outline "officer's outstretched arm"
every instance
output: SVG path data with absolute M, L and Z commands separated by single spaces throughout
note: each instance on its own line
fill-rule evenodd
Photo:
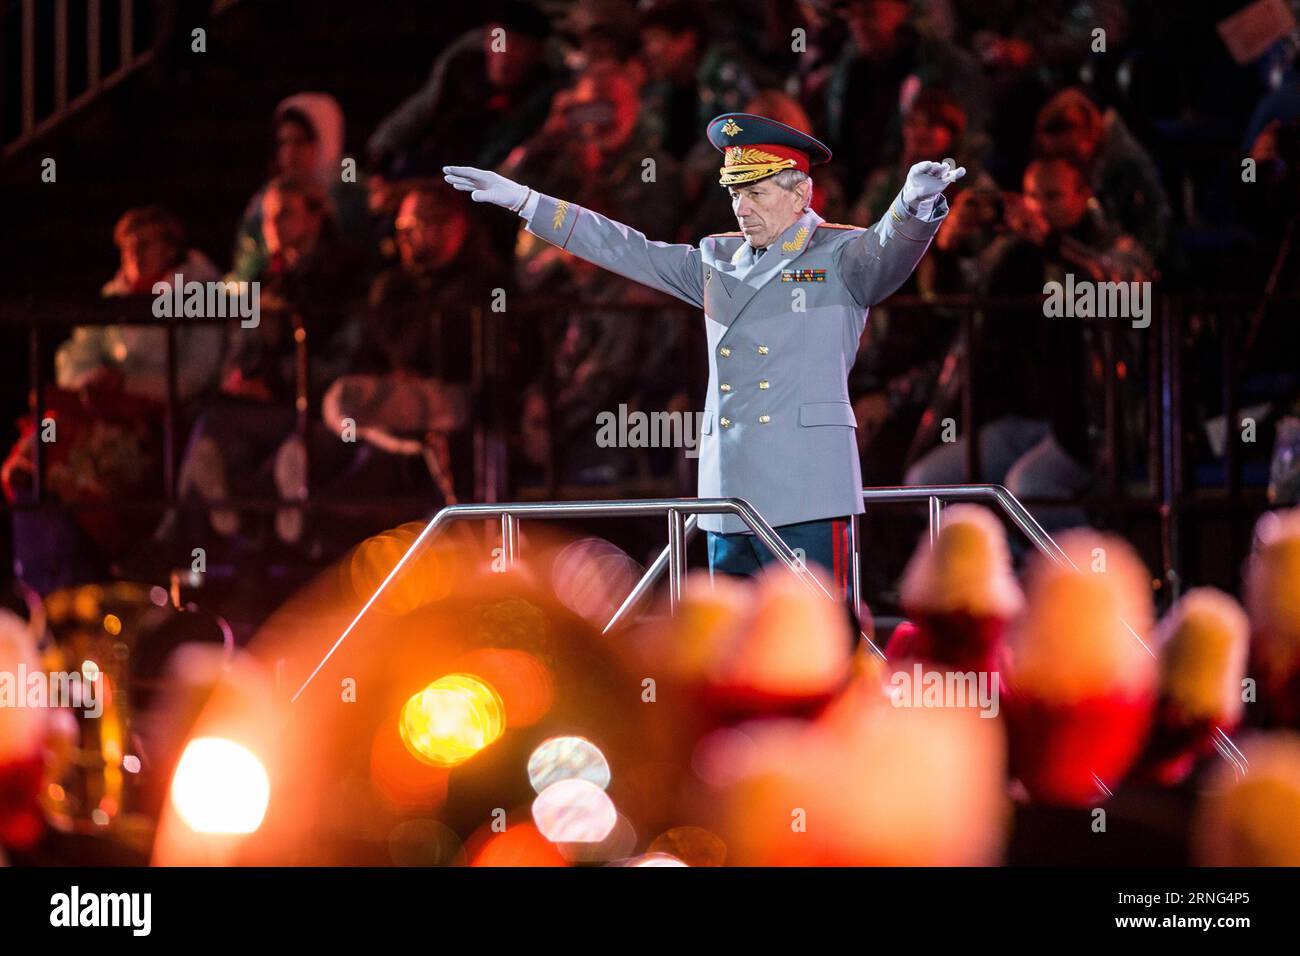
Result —
M 684 244 L 671 244 L 648 240 L 641 232 L 579 206 L 538 193 L 494 173 L 469 167 L 444 166 L 445 179 L 459 190 L 470 191 L 474 201 L 495 203 L 518 213 L 525 219 L 529 231 L 571 253 L 613 272 L 674 296 L 697 307 L 703 307 L 702 259 L 699 248 Z
M 953 168 L 947 163 L 922 162 L 912 167 L 902 190 L 880 221 L 840 247 L 837 263 L 842 280 L 860 305 L 870 307 L 896 291 L 919 263 L 947 213 L 948 207 L 942 192 L 947 185 L 965 175 L 964 167 Z

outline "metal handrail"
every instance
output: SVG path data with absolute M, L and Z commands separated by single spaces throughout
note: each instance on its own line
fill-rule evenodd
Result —
M 906 501 L 927 500 L 929 516 L 929 539 L 932 547 L 940 534 L 942 501 L 965 501 L 984 500 L 994 502 L 1048 559 L 1061 566 L 1076 567 L 1071 559 L 1016 497 L 1001 484 L 974 485 L 898 486 L 863 489 L 864 501 Z M 1150 656 L 1156 656 L 1150 646 L 1127 621 L 1121 618 L 1121 622 L 1131 635 Z
M 937 539 L 941 522 L 941 506 L 944 501 L 993 501 L 1044 555 L 1057 564 L 1069 564 L 1069 558 L 1014 494 L 1000 484 L 974 485 L 890 486 L 863 489 L 864 502 L 899 502 L 925 500 L 928 504 L 929 524 L 929 540 L 932 546 Z M 604 628 L 606 634 L 621 622 L 660 579 L 669 560 L 669 548 L 665 547 L 641 578 Z M 858 541 L 855 533 L 852 542 L 854 610 L 860 614 L 858 552 Z M 695 518 L 688 519 L 688 526 L 693 532 Z M 875 643 L 868 641 L 874 651 Z
M 864 500 L 881 502 L 926 500 L 928 504 L 929 520 L 929 540 L 933 547 L 941 526 L 941 505 L 944 500 L 972 501 L 977 500 L 993 501 L 1048 559 L 1059 565 L 1075 567 L 1069 557 L 1016 497 L 1001 484 L 983 485 L 907 486 L 863 488 Z M 1233 767 L 1238 779 L 1246 772 L 1245 757 L 1222 727 L 1215 726 L 1213 743 L 1219 755 Z M 1124 618 L 1119 621 L 1149 656 L 1157 656 L 1152 648 Z
M 454 505 L 442 508 L 425 527 L 290 700 L 296 702 L 418 548 L 456 520 L 500 517 L 503 554 L 509 568 L 519 559 L 519 519 L 524 516 L 547 519 L 668 515 L 669 542 L 603 630 L 607 633 L 667 569 L 670 577 L 669 600 L 674 613 L 682 597 L 687 543 L 696 529 L 699 514 L 729 514 L 740 518 L 802 582 L 835 600 L 748 500 L 740 498 L 707 499 L 671 498 L 629 501 L 553 502 Z M 929 518 L 929 540 L 932 547 L 939 534 L 943 501 L 992 501 L 1046 557 L 1056 563 L 1073 567 L 1070 558 L 1017 498 L 1001 484 L 878 487 L 863 489 L 864 502 L 927 501 Z M 1244 773 L 1244 759 L 1228 734 L 1216 726 L 1215 748 L 1239 773 Z M 872 652 L 883 661 L 886 656 L 865 633 L 860 634 Z M 1155 654 L 1127 622 L 1122 622 L 1147 653 Z M 855 579 L 858 573 L 856 534 L 853 541 Z
M 502 553 L 508 568 L 519 559 L 519 520 L 523 517 L 550 519 L 601 517 L 640 517 L 666 515 L 668 519 L 669 543 L 662 561 L 667 565 L 670 577 L 670 608 L 674 613 L 683 595 L 686 560 L 687 527 L 694 531 L 694 523 L 683 516 L 694 518 L 701 514 L 723 514 L 739 518 L 787 568 L 809 587 L 831 600 L 835 599 L 816 576 L 812 574 L 755 508 L 744 498 L 669 498 L 621 501 L 499 503 L 453 505 L 442 508 L 424 528 L 292 697 L 294 703 L 325 666 L 383 592 L 414 554 L 455 520 L 499 518 L 501 522 Z M 879 649 L 863 634 L 872 651 L 883 659 Z M 653 567 L 661 567 L 660 560 Z
M 1136 500 L 1116 491 L 1112 474 L 1107 498 L 1089 495 L 1090 506 L 1106 509 L 1155 508 L 1160 525 L 1160 576 L 1166 587 L 1162 594 L 1173 600 L 1180 590 L 1181 521 L 1190 509 L 1206 506 L 1194 495 L 1188 498 L 1185 483 L 1184 395 L 1180 388 L 1183 341 L 1182 330 L 1189 312 L 1207 307 L 1256 307 L 1259 295 L 1159 294 L 1153 327 L 1157 335 L 1148 351 L 1149 408 L 1156 410 L 1148 428 L 1148 471 L 1151 493 Z M 0 301 L 0 326 L 20 323 L 29 326 L 29 369 L 27 393 L 34 398 L 43 395 L 45 350 L 41 347 L 39 327 L 46 322 L 58 325 L 105 324 L 158 325 L 170 333 L 179 324 L 152 316 L 149 296 L 89 301 L 78 295 L 11 295 Z M 505 423 L 499 410 L 484 417 L 476 434 L 476 500 L 489 501 L 504 497 L 505 473 Z M 891 309 L 997 309 L 1004 302 L 1031 303 L 1042 296 L 996 297 L 948 295 L 931 298 L 894 295 L 888 303 Z M 1231 443 L 1223 455 L 1229 496 L 1212 504 L 1216 508 L 1259 508 L 1259 503 L 1239 499 L 1241 452 Z M 497 351 L 490 328 L 496 322 L 484 322 L 475 362 L 484 370 L 497 369 Z M 164 446 L 171 449 L 165 456 L 174 479 L 177 442 L 171 434 L 177 417 L 174 410 L 164 419 Z M 971 440 L 966 460 L 971 465 L 978 462 L 979 423 L 972 413 L 966 416 L 965 433 Z M 1236 419 L 1241 388 L 1234 386 L 1225 388 L 1224 403 L 1227 420 Z M 1238 349 L 1224 348 L 1224 382 L 1240 372 L 1235 363 Z M 35 502 L 40 503 L 42 447 L 37 445 L 34 456 Z M 1270 296 L 1270 306 L 1300 304 L 1300 293 Z M 537 304 L 515 303 L 510 313 L 538 311 Z M 31 402 L 34 419 L 39 421 L 39 402 Z M 1107 439 L 1108 455 L 1116 451 L 1113 437 Z M 476 370 L 476 388 L 487 385 Z M 978 381 L 970 386 L 972 394 L 980 390 Z M 546 497 L 562 497 L 555 490 Z M 1114 368 L 1107 362 L 1108 377 Z
M 1058 564 L 1070 562 L 1065 553 L 1013 493 L 1000 484 L 977 484 L 971 485 L 887 486 L 862 489 L 865 502 L 891 502 L 926 501 L 928 506 L 930 543 L 934 543 L 940 530 L 942 503 L 956 501 L 990 501 L 996 504 L 1041 553 Z
M 609 633 L 623 620 L 659 580 L 671 559 L 673 549 L 670 542 L 660 553 L 643 574 L 603 629 L 601 633 Z M 683 534 L 687 542 L 693 537 L 697 529 L 698 516 L 693 514 L 688 516 L 683 530 Z

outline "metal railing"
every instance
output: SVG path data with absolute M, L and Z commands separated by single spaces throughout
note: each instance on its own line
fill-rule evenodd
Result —
M 524 518 L 555 520 L 602 517 L 667 517 L 668 543 L 626 597 L 602 631 L 607 633 L 624 621 L 667 571 L 669 611 L 675 615 L 684 595 L 687 564 L 687 544 L 697 529 L 698 515 L 731 515 L 740 519 L 775 556 L 807 586 L 831 600 L 837 600 L 754 507 L 743 498 L 667 498 L 661 499 L 452 505 L 441 509 L 419 534 L 293 696 L 295 702 L 342 645 L 376 601 L 411 559 L 455 521 L 491 518 L 500 520 L 501 551 L 506 569 L 513 567 L 521 558 L 520 521 Z M 1011 491 L 998 484 L 870 488 L 862 489 L 865 503 L 927 501 L 929 517 L 929 539 L 932 546 L 940 532 L 942 503 L 957 501 L 987 501 L 996 505 L 1044 555 L 1057 563 L 1068 563 L 1069 558 Z M 858 552 L 856 526 L 849 549 L 853 557 L 851 581 L 855 613 L 860 607 Z M 883 651 L 864 633 L 860 634 L 870 650 L 883 661 Z
M 1023 504 L 1004 486 L 997 484 L 974 484 L 966 485 L 904 486 L 863 488 L 864 503 L 925 501 L 927 505 L 929 542 L 933 546 L 940 532 L 942 509 L 944 503 L 978 501 L 994 503 L 1042 554 L 1058 564 L 1069 561 L 1064 552 Z
M 450 524 L 461 520 L 500 518 L 502 556 L 508 569 L 520 559 L 519 521 L 525 517 L 548 520 L 599 517 L 642 517 L 667 516 L 668 542 L 665 552 L 652 568 L 668 567 L 670 612 L 675 614 L 684 594 L 686 564 L 686 545 L 695 528 L 695 519 L 702 514 L 730 515 L 740 519 L 803 584 L 831 600 L 835 598 L 749 502 L 740 498 L 668 498 L 626 501 L 544 502 L 452 505 L 441 509 L 419 534 L 293 696 L 295 702 L 361 622 L 369 610 L 406 565 Z M 864 633 L 863 638 L 874 653 L 883 659 L 880 649 Z
M 942 517 L 942 507 L 945 502 L 962 501 L 988 501 L 996 504 L 1041 553 L 1058 565 L 1075 566 L 1069 557 L 1020 501 L 1005 487 L 995 484 L 961 485 L 867 488 L 863 492 L 865 501 L 887 502 L 926 501 L 929 525 L 929 543 L 933 547 L 940 532 Z M 1156 656 L 1147 641 L 1126 621 L 1121 618 L 1121 623 L 1150 656 Z
M 978 485 L 907 486 L 864 488 L 863 493 L 865 503 L 923 501 L 927 502 L 929 521 L 929 542 L 933 546 L 940 530 L 942 505 L 947 502 L 964 501 L 988 501 L 996 505 L 1042 554 L 1057 563 L 1068 561 L 1063 551 L 1022 503 L 1005 487 L 995 484 Z M 667 567 L 670 571 L 671 588 L 671 541 L 644 573 L 604 628 L 607 633 L 622 622 L 658 582 Z M 850 546 L 851 566 L 850 581 L 855 614 L 861 616 L 861 589 L 860 556 L 857 515 L 852 517 Z M 693 515 L 687 522 L 692 532 L 695 520 Z
M 85 88 L 75 93 L 70 89 L 71 62 L 68 0 L 49 0 L 52 10 L 52 61 L 38 63 L 38 32 L 43 32 L 44 20 L 38 16 L 37 0 L 22 0 L 19 9 L 19 120 L 17 136 L 3 145 L 0 155 L 6 158 L 24 147 L 129 75 L 152 58 L 152 50 L 135 50 L 138 14 L 133 0 L 117 0 L 116 34 L 118 42 L 111 61 L 105 62 L 103 42 L 106 24 L 100 0 L 87 0 L 84 25 Z M 37 117 L 37 90 L 48 81 L 54 87 L 50 113 Z M 0 90 L 0 104 L 5 99 Z M 83 46 L 79 37 L 77 47 Z
M 156 48 L 139 48 L 147 43 L 158 44 L 158 37 L 146 38 L 145 32 L 160 25 L 154 21 L 162 5 L 147 0 L 120 0 L 106 5 L 103 0 L 87 0 L 75 4 L 68 0 L 21 0 L 15 5 L 17 68 L 0 70 L 0 112 L 8 99 L 4 87 L 11 80 L 17 85 L 17 122 L 9 139 L 0 138 L 0 159 L 17 153 L 153 60 Z M 214 0 L 207 7 L 213 17 L 235 5 L 239 0 Z M 11 124 L 0 114 L 0 131 L 7 135 Z M 117 8 L 105 16 L 105 5 Z M 48 90 L 48 104 L 42 94 Z
M 633 501 L 549 502 L 449 506 L 442 509 L 425 527 L 292 697 L 295 703 L 347 639 L 371 607 L 410 559 L 455 520 L 494 518 L 500 519 L 502 551 L 508 569 L 520 559 L 520 520 L 524 517 L 547 519 L 602 517 L 668 516 L 668 544 L 605 628 L 606 633 L 636 602 L 637 596 L 649 589 L 668 568 L 670 612 L 675 613 L 684 593 L 687 543 L 700 514 L 730 514 L 742 520 L 805 585 L 835 600 L 751 504 L 740 498 L 710 499 L 675 498 Z M 938 537 L 944 501 L 988 501 L 996 504 L 1045 556 L 1058 563 L 1070 563 L 1069 558 L 1016 497 L 1003 486 L 989 485 L 863 488 L 865 502 L 893 502 L 926 501 L 929 518 L 929 540 L 932 547 Z M 1243 756 L 1226 732 L 1216 726 L 1214 740 L 1215 750 L 1239 772 L 1244 772 Z M 860 634 L 869 648 L 881 661 L 886 659 L 882 650 L 865 634 Z M 852 545 L 854 587 L 856 592 L 858 574 L 856 533 Z M 1126 622 L 1122 622 L 1147 653 L 1154 656 L 1152 649 Z
M 359 624 L 368 611 L 411 558 L 454 521 L 497 517 L 500 521 L 502 550 L 507 569 L 520 559 L 520 519 L 550 519 L 604 517 L 639 517 L 667 515 L 669 542 L 606 626 L 607 633 L 668 569 L 670 610 L 675 613 L 684 593 L 687 544 L 701 514 L 730 514 L 742 520 L 787 568 L 808 586 L 834 601 L 833 597 L 752 505 L 740 498 L 710 499 L 675 498 L 634 501 L 548 502 L 448 506 L 440 510 L 421 532 L 292 697 L 295 703 Z M 1069 558 L 1016 497 L 1000 484 L 864 488 L 864 502 L 926 501 L 929 518 L 929 540 L 932 547 L 939 534 L 943 502 L 991 501 L 1023 532 L 1040 552 L 1057 563 L 1069 563 Z M 1216 726 L 1214 744 L 1217 752 L 1242 773 L 1244 758 L 1229 736 Z M 854 588 L 856 592 L 858 574 L 856 533 L 852 544 Z M 861 634 L 869 649 L 883 661 L 886 657 L 873 640 Z M 1146 642 L 1124 621 L 1126 627 L 1148 654 L 1155 655 Z
M 674 543 L 670 533 L 670 541 L 646 570 L 602 630 L 607 634 L 624 621 L 658 582 L 666 569 L 668 570 L 670 591 L 680 583 L 680 572 L 674 576 Z M 850 584 L 850 594 L 854 615 L 861 619 L 861 577 L 859 572 L 858 525 L 857 516 L 851 516 L 849 528 L 850 539 L 849 552 L 851 557 Z M 691 515 L 687 518 L 686 533 L 688 539 L 696 531 L 696 515 Z M 877 651 L 875 643 L 864 633 L 864 637 L 873 651 Z M 803 560 L 796 559 L 801 566 Z M 677 592 L 680 598 L 680 587 Z
M 185 436 L 182 419 L 182 402 L 179 392 L 180 359 L 177 331 L 204 326 L 227 329 L 231 319 L 212 316 L 162 318 L 152 315 L 153 295 L 137 295 L 79 301 L 25 297 L 0 301 L 0 325 L 9 322 L 27 328 L 27 414 L 39 428 L 45 403 L 48 334 L 54 329 L 65 335 L 71 328 L 112 326 L 157 328 L 162 335 L 165 390 L 162 400 L 162 498 L 93 504 L 90 508 L 178 507 L 177 482 Z M 292 330 L 293 355 L 292 400 L 296 412 L 295 433 L 305 437 L 311 420 L 312 401 L 320 383 L 312 383 L 309 371 L 313 341 L 303 316 L 295 310 L 285 318 Z M 500 461 L 504 458 L 505 436 L 491 428 L 486 421 L 474 421 L 474 495 L 484 501 L 500 500 L 504 474 Z M 489 388 L 493 349 L 500 346 L 491 339 L 483 308 L 473 307 L 469 316 L 474 346 L 471 381 L 476 395 L 489 397 L 482 404 L 490 405 L 491 394 L 503 388 Z M 8 506 L 15 508 L 40 506 L 46 497 L 45 447 L 38 439 L 32 450 L 32 488 L 30 496 Z M 240 499 L 221 505 L 236 508 L 275 509 L 289 502 Z M 64 504 L 74 511 L 82 505 Z M 294 503 L 310 507 L 311 501 Z M 222 343 L 222 357 L 229 343 Z M 311 442 L 306 444 L 310 460 Z M 208 391 L 216 393 L 215 382 Z
M 1089 493 L 1083 506 L 1101 513 L 1153 518 L 1159 524 L 1160 574 L 1170 599 L 1178 595 L 1183 559 L 1183 523 L 1201 514 L 1229 508 L 1234 514 L 1261 508 L 1261 494 L 1249 499 L 1243 494 L 1242 447 L 1225 442 L 1223 496 L 1206 496 L 1191 479 L 1188 451 L 1198 429 L 1185 388 L 1184 358 L 1193 321 L 1216 320 L 1209 337 L 1224 339 L 1220 371 L 1224 418 L 1231 423 L 1239 417 L 1242 350 L 1231 344 L 1247 324 L 1238 314 L 1260 305 L 1259 296 L 1182 296 L 1163 294 L 1156 298 L 1146 357 L 1146 380 L 1138 386 L 1139 369 L 1129 368 L 1129 383 L 1145 392 L 1146 487 L 1131 497 L 1113 467 L 1119 457 L 1116 416 L 1107 414 L 1106 482 L 1119 495 Z M 477 393 L 489 399 L 475 426 L 475 499 L 490 502 L 510 498 L 504 451 L 513 428 L 500 397 L 511 373 L 500 346 L 512 330 L 501 315 L 489 314 L 475 317 L 474 383 Z M 41 327 L 89 324 L 156 325 L 166 327 L 169 340 L 180 323 L 155 319 L 147 305 L 151 297 L 100 301 L 46 295 L 5 300 L 0 319 L 26 326 L 29 332 L 29 410 L 37 422 L 46 374 Z M 164 421 L 164 501 L 172 503 L 180 441 L 175 394 L 175 342 L 166 346 L 169 386 Z M 998 300 L 966 296 L 944 296 L 929 300 L 896 296 L 885 305 L 891 310 L 948 309 L 961 313 L 1024 305 L 1024 299 Z M 975 407 L 974 392 L 997 386 L 968 367 L 962 376 L 963 406 Z M 978 452 L 979 420 L 962 417 L 961 437 L 967 437 L 966 464 L 969 473 Z M 1300 295 L 1279 295 L 1271 298 L 1269 319 L 1286 319 L 1288 310 L 1300 304 Z M 513 306 L 509 319 L 534 322 L 546 311 Z M 41 501 L 41 448 L 35 449 L 35 501 Z M 1237 529 L 1228 545 L 1234 555 L 1242 548 Z M 1113 380 L 1116 363 L 1106 362 L 1106 375 Z M 1108 388 L 1108 405 L 1114 404 L 1115 381 Z M 556 499 L 553 479 L 544 498 Z M 1259 323 L 1259 314 L 1251 315 L 1251 330 Z M 979 481 L 972 471 L 965 481 Z M 114 502 L 128 508 L 133 502 Z M 913 497 L 916 491 L 898 491 Z
M 43 332 L 47 327 L 106 326 L 157 328 L 163 335 L 165 390 L 162 403 L 162 477 L 163 501 L 148 504 L 177 505 L 177 483 L 182 443 L 178 373 L 178 330 L 205 326 L 225 329 L 232 320 L 222 317 L 161 318 L 153 316 L 151 310 L 155 297 L 150 294 L 91 300 L 83 305 L 75 321 L 68 321 L 57 308 L 52 310 L 35 301 L 25 301 L 14 304 L 15 316 L 20 308 L 27 329 L 28 415 L 38 429 L 41 423 L 45 401 L 46 375 Z M 297 413 L 295 431 L 304 436 L 310 419 L 309 335 L 301 316 L 294 311 L 286 320 L 291 329 L 294 355 L 293 371 L 294 407 Z M 32 447 L 32 489 L 27 504 L 41 505 L 46 493 L 45 443 L 37 438 Z

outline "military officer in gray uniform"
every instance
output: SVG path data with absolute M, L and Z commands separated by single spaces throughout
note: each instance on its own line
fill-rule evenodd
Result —
M 810 167 L 831 159 L 824 144 L 791 127 L 753 114 L 729 113 L 710 121 L 707 136 L 722 153 L 720 184 L 729 190 L 739 230 L 705 237 L 698 246 L 652 241 L 636 230 L 561 199 L 543 195 L 489 171 L 457 166 L 444 167 L 445 179 L 477 202 L 495 203 L 520 214 L 530 232 L 588 261 L 704 309 L 709 351 L 709 379 L 700 436 L 698 494 L 702 497 L 742 497 L 754 505 L 790 547 L 831 573 L 842 594 L 847 594 L 849 517 L 864 511 L 854 418 L 847 383 L 870 307 L 897 290 L 922 258 L 948 209 L 942 190 L 966 171 L 945 161 L 915 164 L 888 214 L 870 229 L 827 223 L 813 210 Z M 707 533 L 710 571 L 749 575 L 774 558 L 736 517 L 707 515 L 698 520 Z

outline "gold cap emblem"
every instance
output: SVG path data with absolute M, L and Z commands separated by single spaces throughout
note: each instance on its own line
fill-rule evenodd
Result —
M 721 132 L 730 137 L 734 136 L 743 130 L 735 121 L 734 118 L 729 117 L 726 123 L 721 128 Z

